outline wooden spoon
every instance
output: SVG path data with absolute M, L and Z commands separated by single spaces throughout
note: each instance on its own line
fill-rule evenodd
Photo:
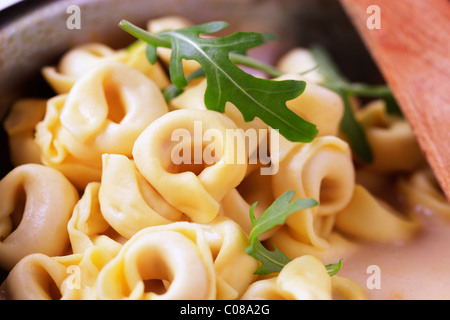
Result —
M 418 142 L 448 200 L 450 200 L 450 1 L 446 0 L 339 0 L 352 21 L 392 91 L 401 109 L 416 135 Z M 377 11 L 371 11 L 370 5 L 376 5 L 379 9 L 379 21 L 371 20 L 376 18 Z M 371 27 L 377 27 L 376 22 L 380 22 L 379 29 Z

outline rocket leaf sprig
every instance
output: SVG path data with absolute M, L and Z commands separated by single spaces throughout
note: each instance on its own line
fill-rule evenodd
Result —
M 294 99 L 304 91 L 306 85 L 305 81 L 289 80 L 278 81 L 255 77 L 248 73 L 231 61 L 230 55 L 237 52 L 242 52 L 260 45 L 273 38 L 270 34 L 251 32 L 237 32 L 225 37 L 201 37 L 200 34 L 211 34 L 224 29 L 228 24 L 222 21 L 216 21 L 175 30 L 171 30 L 153 34 L 123 19 L 118 25 L 123 29 L 148 44 L 147 51 L 147 56 L 151 62 L 155 61 L 157 47 L 171 48 L 172 52 L 169 67 L 169 73 L 171 81 L 177 88 L 185 88 L 188 84 L 182 65 L 183 59 L 197 61 L 201 66 L 206 77 L 207 86 L 204 98 L 205 104 L 208 109 L 224 113 L 226 102 L 230 102 L 236 106 L 242 114 L 245 121 L 250 121 L 257 117 L 273 128 L 278 130 L 288 140 L 298 142 L 311 142 L 316 136 L 318 131 L 315 125 L 302 118 L 286 106 L 286 101 Z
M 250 242 L 250 246 L 245 249 L 248 254 L 261 262 L 260 266 L 255 272 L 255 274 L 262 275 L 280 272 L 285 265 L 291 261 L 284 253 L 274 246 L 274 250 L 269 250 L 262 244 L 258 238 L 260 235 L 278 225 L 284 224 L 288 216 L 297 211 L 313 207 L 319 204 L 317 201 L 311 198 L 299 198 L 291 201 L 295 193 L 295 190 L 290 190 L 280 196 L 263 212 L 259 218 L 255 218 L 254 212 L 257 202 L 252 205 L 249 211 L 250 217 L 253 227 L 249 236 Z M 328 273 L 331 276 L 337 273 L 340 269 L 342 264 L 342 259 L 337 263 L 329 264 L 325 266 Z

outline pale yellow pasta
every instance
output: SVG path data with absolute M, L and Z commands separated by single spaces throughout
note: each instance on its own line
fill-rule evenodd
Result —
M 306 255 L 295 259 L 288 263 L 279 274 L 277 278 L 280 289 L 293 299 L 302 300 L 325 299 L 331 299 L 331 279 L 322 262 L 318 259 L 312 256 Z
M 132 148 L 137 137 L 148 124 L 168 111 L 165 101 L 160 91 L 153 82 L 134 69 L 118 62 L 110 62 L 93 69 L 79 79 L 67 95 L 59 95 L 49 100 L 45 117 L 36 127 L 36 141 L 41 149 L 43 163 L 61 170 L 82 190 L 89 181 L 99 181 L 101 174 L 101 157 L 103 153 L 117 153 L 131 157 Z
M 241 298 L 243 300 L 288 300 L 279 289 L 277 285 L 277 277 L 267 278 L 269 279 L 258 280 L 254 282 L 249 286 L 244 294 Z
M 150 79 L 154 81 L 158 88 L 162 88 L 168 85 L 169 81 L 158 61 L 155 65 L 150 64 L 146 58 L 144 43 L 130 47 L 128 50 L 115 50 L 102 43 L 93 42 L 76 46 L 61 57 L 57 66 L 44 66 L 41 71 L 43 76 L 52 88 L 58 94 L 63 94 L 69 92 L 77 80 L 92 69 L 103 63 L 114 61 L 123 63 L 141 72 Z
M 293 73 L 289 73 L 276 78 L 275 80 L 291 80 L 306 81 L 306 87 L 302 94 L 286 103 L 287 107 L 306 120 L 316 125 L 318 130 L 318 136 L 339 135 L 340 124 L 344 111 L 343 101 L 339 95 L 333 91 L 317 84 L 303 76 Z
M 91 246 L 82 253 L 61 257 L 55 257 L 54 259 L 65 266 L 67 275 L 62 283 L 61 288 L 62 300 L 98 300 L 99 298 L 97 291 L 97 281 L 99 273 L 107 263 L 108 263 L 119 253 L 121 246 L 116 243 L 110 242 L 105 242 L 100 244 Z
M 252 228 L 252 224 L 248 214 L 251 205 L 244 199 L 236 188 L 234 188 L 227 193 L 221 201 L 220 214 L 230 218 L 237 222 L 244 231 L 245 231 L 248 236 Z
M 344 108 L 343 102 L 338 94 L 309 80 L 304 77 L 297 74 L 289 73 L 274 79 L 277 80 L 298 80 L 307 82 L 304 92 L 296 98 L 286 102 L 287 107 L 305 120 L 315 124 L 318 131 L 317 137 L 330 136 L 339 136 L 340 123 L 343 116 Z M 272 154 L 272 157 L 277 156 L 277 161 L 281 161 L 294 149 L 303 144 L 302 143 L 289 141 L 281 135 L 278 140 L 279 146 L 279 154 Z
M 215 111 L 203 110 L 175 110 L 164 115 L 153 122 L 143 131 L 134 144 L 133 155 L 137 168 L 152 186 L 174 207 L 187 215 L 193 222 L 206 223 L 212 221 L 219 213 L 220 202 L 226 194 L 240 183 L 245 175 L 247 166 L 246 155 L 239 157 L 237 146 L 243 144 L 243 136 L 238 133 L 227 139 L 227 129 L 236 129 L 235 125 L 229 118 Z M 184 153 L 179 163 L 175 164 L 173 158 L 180 153 Z M 212 136 L 208 139 L 203 140 L 203 133 L 212 132 Z M 211 156 L 211 144 L 215 154 L 209 160 L 205 158 L 205 153 Z M 180 135 L 176 137 L 172 135 L 178 128 Z M 212 142 L 205 146 L 205 144 L 210 138 Z M 201 128 L 196 127 L 200 122 Z M 188 151 L 191 155 L 187 156 Z
M 67 275 L 67 271 L 66 267 L 50 257 L 41 253 L 34 253 L 26 256 L 18 262 L 10 272 L 7 278 L 2 284 L 1 289 L 5 291 L 8 298 L 12 300 L 57 300 L 61 298 L 61 290 L 62 284 Z
M 198 83 L 188 88 L 182 93 L 178 96 L 170 100 L 170 107 L 176 110 L 181 109 L 206 110 L 207 108 L 204 101 L 204 97 L 207 83 L 205 78 L 201 78 Z M 251 121 L 245 121 L 241 112 L 231 103 L 227 102 L 225 108 L 224 114 L 234 121 L 237 126 L 245 131 L 249 129 L 261 130 L 265 130 L 269 127 L 263 122 L 258 117 Z
M 297 239 L 306 243 L 325 249 L 328 245 L 326 238 L 333 229 L 336 213 L 343 209 L 349 202 L 353 194 L 354 182 L 354 168 L 349 147 L 343 140 L 333 136 L 317 137 L 312 143 L 302 145 L 291 151 L 289 155 L 281 161 L 278 173 L 272 176 L 272 185 L 274 196 L 278 197 L 289 190 L 295 190 L 295 198 L 312 198 L 318 201 L 320 205 L 291 214 L 286 220 L 286 224 Z
M 116 61 L 124 58 L 122 52 L 118 53 L 114 50 L 106 45 L 101 43 L 88 43 L 79 45 L 68 51 L 63 55 L 59 61 L 58 68 L 61 73 L 78 78 L 82 76 L 92 68 L 98 65 L 100 61 Z
M 346 300 L 367 300 L 367 295 L 363 287 L 348 278 L 342 276 L 336 275 L 331 276 L 332 290 L 332 295 L 333 299 Z
M 8 115 L 5 120 L 4 125 L 5 130 L 8 136 L 10 154 L 10 158 L 13 166 L 29 163 L 34 163 L 41 164 L 41 159 L 40 150 L 34 139 L 34 133 L 36 124 L 44 118 L 46 106 L 46 99 L 38 98 L 22 98 L 14 103 Z
M 99 197 L 100 182 L 90 182 L 86 187 L 82 196 L 75 206 L 71 217 L 67 225 L 71 246 L 72 252 L 76 254 L 80 254 L 84 252 L 89 248 L 95 245 L 108 246 L 117 246 L 127 240 L 122 238 L 112 229 L 112 228 L 104 218 L 101 211 Z
M 268 158 L 270 150 L 259 151 L 258 146 L 262 143 L 266 143 L 266 139 L 269 139 L 269 128 L 263 121 L 256 117 L 251 121 L 245 121 L 241 112 L 231 103 L 227 102 L 225 105 L 225 110 L 224 114 L 230 118 L 236 125 L 236 126 L 244 131 L 246 146 L 246 150 L 248 151 L 249 163 L 253 164 L 257 164 L 261 153 Z M 201 78 L 198 83 L 190 86 L 181 94 L 170 101 L 169 107 L 174 110 L 182 109 L 197 110 L 207 110 L 204 100 L 204 97 L 207 83 L 205 78 Z
M 247 236 L 236 222 L 226 217 L 217 217 L 210 223 L 203 226 L 203 232 L 212 254 L 214 258 L 214 266 L 217 284 L 216 291 L 217 289 L 216 299 L 221 300 L 229 300 L 239 298 L 247 288 L 256 278 L 254 274 L 258 266 L 258 262 L 244 251 L 250 244 Z
M 335 228 L 345 234 L 362 239 L 380 242 L 388 242 L 393 243 L 406 241 L 412 238 L 420 229 L 421 225 L 417 219 L 411 213 L 405 214 L 398 211 L 384 201 L 373 196 L 367 189 L 360 185 L 355 185 L 354 192 L 352 198 L 348 205 L 336 215 Z
M 383 173 L 408 172 L 418 169 L 424 166 L 426 162 L 424 157 L 413 132 L 407 121 L 403 118 L 393 115 L 387 113 L 385 102 L 382 100 L 376 100 L 361 108 L 356 111 L 355 116 L 361 124 L 365 133 L 374 157 L 373 162 L 365 165 L 368 169 Z
M 267 187 L 271 182 L 271 176 L 267 175 L 262 175 L 257 171 L 255 171 L 250 174 L 240 183 L 238 187 L 232 190 L 226 194 L 221 203 L 221 214 L 232 219 L 237 222 L 244 231 L 249 235 L 253 226 L 251 222 L 249 212 L 251 205 L 257 202 L 254 213 L 256 218 L 259 218 L 262 213 L 270 206 L 275 199 L 271 189 Z M 275 227 L 259 236 L 261 241 L 266 239 L 278 229 Z
M 293 73 L 301 74 L 307 79 L 317 83 L 323 82 L 324 78 L 317 69 L 318 65 L 310 51 L 308 49 L 300 47 L 296 47 L 291 49 L 281 56 L 277 62 L 276 67 L 281 71 L 288 74 L 295 74 Z
M 158 88 L 162 89 L 163 88 L 170 84 L 170 80 L 161 64 L 158 60 L 155 64 L 150 64 L 147 58 L 146 52 L 145 52 L 147 44 L 143 42 L 139 42 L 132 45 L 129 49 L 125 50 L 125 59 L 123 63 L 137 70 L 146 76 L 154 82 Z
M 305 255 L 291 261 L 283 267 L 281 271 L 276 277 L 257 281 L 250 285 L 241 299 L 250 300 L 331 300 L 332 296 L 332 287 L 331 278 L 322 262 L 314 256 L 309 255 Z
M 97 278 L 99 271 L 120 251 L 120 245 L 117 246 L 104 243 L 99 246 L 95 245 L 89 247 L 81 253 L 51 257 L 41 253 L 37 253 L 29 254 L 18 262 L 10 272 L 6 280 L 2 284 L 1 288 L 5 293 L 8 299 L 21 300 L 93 300 L 98 299 L 96 287 Z
M 99 181 L 101 176 L 101 167 L 88 159 L 78 158 L 73 155 L 69 152 L 64 144 L 58 137 L 61 134 L 65 134 L 65 130 L 61 125 L 59 118 L 67 97 L 68 96 L 64 94 L 55 96 L 49 99 L 47 103 L 45 118 L 36 126 L 36 133 L 35 140 L 40 150 L 42 164 L 53 168 L 64 174 L 79 190 L 83 190 L 88 183 L 92 181 Z
M 137 233 L 124 244 L 117 256 L 112 259 L 100 272 L 97 282 L 99 299 L 141 299 L 145 300 L 160 299 L 184 299 L 193 300 L 198 299 L 207 300 L 216 298 L 216 285 L 213 258 L 207 241 L 200 227 L 195 224 L 187 222 L 176 222 L 172 224 L 152 227 L 141 230 Z
M 335 261 L 339 259 L 351 256 L 358 248 L 357 242 L 351 240 L 339 232 L 333 229 L 327 237 L 326 240 L 326 246 L 322 247 L 316 246 L 306 242 L 302 239 L 298 237 L 296 232 L 293 232 L 290 228 L 285 225 L 283 225 L 265 241 L 266 245 L 269 247 L 275 246 L 290 258 L 292 259 L 306 255 L 312 255 L 323 261 Z
M 69 238 L 66 226 L 70 218 L 73 209 L 79 197 L 75 188 L 61 173 L 53 169 L 37 164 L 25 164 L 12 169 L 0 182 L 0 193 L 2 200 L 0 204 L 0 267 L 9 270 L 21 259 L 30 253 L 42 253 L 50 255 L 63 255 L 69 246 Z
M 104 218 L 119 234 L 128 239 L 138 231 L 147 227 L 171 223 L 172 222 L 186 219 L 183 215 L 183 213 L 169 205 L 165 199 L 147 182 L 137 170 L 133 162 L 127 157 L 122 155 L 108 154 L 103 154 L 103 170 L 101 182 L 99 189 L 99 202 L 102 214 Z
M 44 66 L 41 71 L 43 76 L 56 93 L 59 94 L 68 93 L 76 81 L 78 79 L 87 72 L 101 63 L 108 61 L 122 61 L 126 58 L 123 52 L 117 52 L 103 43 L 87 43 L 75 47 L 66 52 L 59 61 L 57 66 Z
M 437 182 L 436 178 L 430 168 L 423 168 L 425 169 L 417 170 L 407 177 L 401 177 L 397 180 L 396 189 L 400 194 L 408 209 L 412 211 L 424 210 L 450 216 L 450 205 Z

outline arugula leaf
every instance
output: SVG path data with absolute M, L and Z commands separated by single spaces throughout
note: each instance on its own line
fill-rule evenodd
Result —
M 287 217 L 294 212 L 314 206 L 319 203 L 315 200 L 310 198 L 304 199 L 297 199 L 292 202 L 290 202 L 295 193 L 294 189 L 286 192 L 276 199 L 263 213 L 257 220 L 254 215 L 254 210 L 257 204 L 257 201 L 251 206 L 249 211 L 250 217 L 253 227 L 250 233 L 249 237 L 251 245 L 246 250 L 247 253 L 263 263 L 256 271 L 255 274 L 264 274 L 281 271 L 284 265 L 291 260 L 282 252 L 275 247 L 273 252 L 265 248 L 258 239 L 260 235 L 278 225 L 284 224 Z
M 344 85 L 342 89 L 349 94 L 362 97 L 380 98 L 385 101 L 388 113 L 394 115 L 398 116 L 403 117 L 403 114 L 396 101 L 389 87 L 385 85 L 370 85 L 362 83 L 349 83 Z
M 261 45 L 272 37 L 267 34 L 251 32 L 237 32 L 225 37 L 213 38 L 202 38 L 199 34 L 210 34 L 221 30 L 228 26 L 227 22 L 217 21 L 176 30 L 164 31 L 154 35 L 122 19 L 119 25 L 126 31 L 153 46 L 171 47 L 172 53 L 169 68 L 169 72 L 172 83 L 179 88 L 183 88 L 189 84 L 184 74 L 182 63 L 183 59 L 190 60 L 195 60 L 200 63 L 206 76 L 207 86 L 205 94 L 205 105 L 209 109 L 224 113 L 226 102 L 231 102 L 239 109 L 243 116 L 245 121 L 250 121 L 257 117 L 273 128 L 278 130 L 287 140 L 299 142 L 311 142 L 316 136 L 318 131 L 315 125 L 305 120 L 289 109 L 286 105 L 286 101 L 294 99 L 304 91 L 306 85 L 304 81 L 287 80 L 277 81 L 254 77 L 241 69 L 230 60 L 230 55 Z
M 258 219 L 255 218 L 254 213 L 254 209 L 257 203 L 253 204 L 250 209 L 250 217 L 253 227 L 250 233 L 250 242 L 256 240 L 258 236 L 278 225 L 284 224 L 287 217 L 294 212 L 318 205 L 317 201 L 311 198 L 297 199 L 291 202 L 291 201 L 296 191 L 290 190 L 280 196 L 268 207 Z
M 147 44 L 145 53 L 146 53 L 147 60 L 153 65 L 157 62 L 158 57 L 157 54 L 156 47 L 152 46 Z
M 172 84 L 170 84 L 162 90 L 163 95 L 167 103 L 168 102 L 183 92 L 184 90 Z M 200 68 L 191 73 L 186 77 L 187 81 L 190 81 L 196 79 L 201 78 L 205 76 L 204 72 L 202 68 Z
M 285 265 L 292 260 L 275 246 L 273 251 L 266 248 L 258 239 L 260 235 L 278 225 L 284 224 L 287 217 L 294 212 L 318 205 L 316 200 L 309 198 L 296 199 L 291 202 L 296 191 L 290 190 L 278 197 L 262 214 L 258 219 L 255 218 L 254 211 L 258 202 L 253 203 L 249 210 L 250 219 L 253 226 L 249 236 L 250 246 L 245 249 L 246 253 L 258 260 L 263 264 L 256 270 L 254 274 L 261 275 L 280 272 Z M 337 263 L 325 265 L 326 270 L 331 277 L 338 272 L 342 265 L 342 259 Z
M 284 253 L 275 247 L 273 252 L 265 248 L 260 241 L 256 239 L 251 243 L 253 244 L 245 249 L 246 253 L 258 260 L 263 264 L 253 273 L 259 275 L 263 275 L 280 272 L 285 265 L 291 261 Z
M 339 70 L 323 47 L 318 45 L 310 46 L 310 51 L 319 66 L 318 72 L 324 77 L 324 81 L 319 84 L 339 94 L 343 101 L 344 105 L 344 114 L 340 126 L 343 133 L 347 136 L 350 145 L 357 156 L 366 163 L 371 163 L 373 160 L 373 156 L 372 151 L 366 138 L 365 133 L 360 124 L 354 116 L 351 104 L 351 93 L 347 90 L 349 83 L 345 77 L 341 74 Z
M 327 271 L 330 276 L 332 276 L 338 273 L 338 272 L 341 268 L 342 267 L 343 259 L 340 259 L 337 263 L 329 264 L 325 266 Z
M 259 61 L 242 53 L 234 52 L 230 52 L 230 59 L 233 63 L 247 67 L 264 72 L 270 76 L 275 77 L 279 77 L 285 73 L 272 66 Z M 163 94 L 167 102 L 184 92 L 184 90 L 175 86 L 174 84 L 170 84 L 163 89 Z M 188 82 L 195 79 L 200 78 L 205 76 L 203 69 L 201 67 L 190 74 L 186 76 Z M 315 70 L 318 66 L 312 68 L 304 71 L 299 74 L 303 74 L 302 75 Z M 153 57 L 148 57 L 148 60 L 153 59 Z
M 342 132 L 346 135 L 350 145 L 354 151 L 360 159 L 367 163 L 373 162 L 373 154 L 370 146 L 366 138 L 366 135 L 361 125 L 357 120 L 352 109 L 351 102 L 351 95 L 342 89 L 331 86 L 325 85 L 327 87 L 333 90 L 340 95 L 343 101 L 344 105 L 344 113 L 340 125 Z
M 319 45 L 314 45 L 310 47 L 310 51 L 319 66 L 319 73 L 324 77 L 324 81 L 320 84 L 325 87 L 338 93 L 344 101 L 344 115 L 341 124 L 341 130 L 346 135 L 353 150 L 360 159 L 367 163 L 373 162 L 373 154 L 361 125 L 355 118 L 353 112 L 350 101 L 352 96 L 379 98 L 384 99 L 386 104 L 388 113 L 399 116 L 403 115 L 389 87 L 385 85 L 372 85 L 361 83 L 350 83 L 345 77 L 334 63 L 329 55 L 323 47 Z

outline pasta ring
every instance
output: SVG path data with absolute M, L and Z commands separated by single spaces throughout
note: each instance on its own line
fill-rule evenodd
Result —
M 20 259 L 31 253 L 43 253 L 51 256 L 63 254 L 68 247 L 69 241 L 69 235 L 66 227 L 79 197 L 75 187 L 57 170 L 37 164 L 26 164 L 15 168 L 0 181 L 0 193 L 2 200 L 0 204 L 0 267 L 10 270 Z
M 136 140 L 133 150 L 133 157 L 137 168 L 152 186 L 174 207 L 184 213 L 195 222 L 202 223 L 207 223 L 213 220 L 219 212 L 220 202 L 227 193 L 238 185 L 244 177 L 247 169 L 246 154 L 240 160 L 235 158 L 239 151 L 236 145 L 243 145 L 243 136 L 238 133 L 236 137 L 237 143 L 232 139 L 226 138 L 227 129 L 236 129 L 235 124 L 224 115 L 214 111 L 206 110 L 187 110 L 183 109 L 169 112 L 149 125 Z M 196 132 L 196 123 L 200 123 L 203 129 L 212 129 L 217 133 L 214 145 L 219 147 L 214 149 L 215 155 L 219 155 L 211 165 L 205 164 L 204 151 L 200 148 L 200 159 L 195 159 L 186 167 L 174 163 L 173 153 L 177 146 L 192 148 L 203 147 L 204 143 L 203 135 L 198 139 Z M 172 138 L 175 130 L 182 130 L 188 137 L 178 144 Z M 196 162 L 201 163 L 200 171 Z M 185 145 L 187 139 L 189 145 Z

